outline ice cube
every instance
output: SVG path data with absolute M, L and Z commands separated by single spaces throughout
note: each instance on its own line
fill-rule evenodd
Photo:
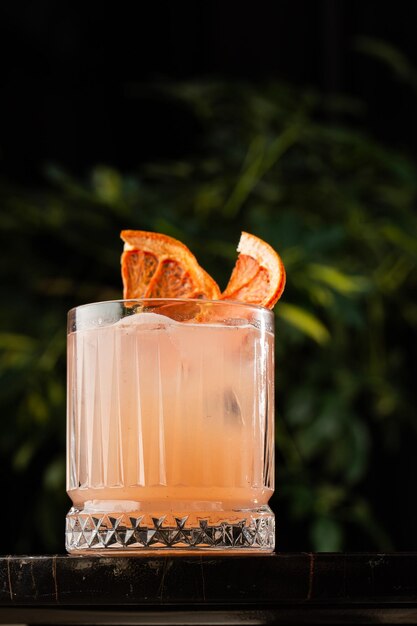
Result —
M 129 329 L 150 331 L 155 330 L 163 330 L 176 323 L 174 320 L 166 316 L 150 312 L 140 312 L 129 315 L 121 319 L 117 324 L 117 326 L 123 329 L 129 330 Z
M 242 425 L 243 423 L 241 408 L 236 394 L 232 388 L 227 388 L 224 392 L 223 398 L 224 406 L 224 417 L 225 423 L 232 425 Z

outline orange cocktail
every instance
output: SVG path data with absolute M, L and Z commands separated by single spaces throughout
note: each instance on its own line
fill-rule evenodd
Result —
M 144 301 L 123 301 L 85 305 L 72 310 L 69 315 L 68 358 L 68 492 L 74 505 L 67 517 L 67 548 L 70 552 L 97 551 L 141 552 L 154 549 L 171 550 L 272 550 L 274 546 L 274 516 L 267 504 L 274 488 L 273 361 L 273 315 L 268 309 L 245 304 L 217 301 L 152 299 Z
M 124 300 L 85 305 L 70 310 L 68 342 L 68 411 L 67 490 L 74 504 L 66 519 L 66 547 L 70 553 L 142 553 L 155 550 L 185 552 L 198 550 L 237 551 L 271 551 L 274 547 L 274 516 L 267 503 L 274 490 L 274 353 L 272 308 L 282 294 L 285 283 L 285 269 L 279 256 L 268 244 L 252 234 L 242 233 L 235 267 L 224 292 L 183 243 L 160 233 L 126 230 L 120 234 L 125 243 L 121 260 Z

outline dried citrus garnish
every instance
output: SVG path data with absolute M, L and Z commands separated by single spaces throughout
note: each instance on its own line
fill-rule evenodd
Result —
M 278 253 L 268 244 L 256 236 L 243 232 L 237 249 L 239 254 L 229 282 L 224 292 L 220 293 L 219 287 L 213 279 L 198 263 L 195 257 L 183 243 L 166 235 L 153 232 L 130 230 L 123 230 L 120 237 L 125 241 L 121 262 L 124 291 L 123 295 L 125 299 L 147 298 L 199 298 L 233 300 L 272 308 L 283 293 L 286 277 L 284 265 Z
M 237 260 L 227 287 L 219 297 L 223 300 L 234 300 L 263 306 L 272 309 L 284 291 L 286 277 L 284 265 L 279 255 L 271 246 L 261 239 L 243 231 L 237 250 L 240 253 Z
M 195 257 L 185 245 L 176 239 L 160 233 L 132 230 L 122 230 L 121 237 L 125 243 L 121 261 L 124 291 L 123 295 L 125 299 L 148 298 L 197 298 L 218 299 L 220 295 L 220 288 L 207 272 L 200 267 Z

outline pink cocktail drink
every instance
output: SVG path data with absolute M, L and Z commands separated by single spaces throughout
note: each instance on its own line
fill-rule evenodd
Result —
M 158 550 L 186 551 L 199 550 L 272 550 L 274 546 L 274 517 L 267 504 L 274 489 L 273 376 L 273 326 L 271 311 L 250 305 L 199 301 L 150 300 L 142 302 L 108 302 L 79 307 L 71 312 L 68 340 L 68 453 L 67 488 L 74 505 L 67 517 L 67 549 L 72 553 L 88 551 L 131 553 Z

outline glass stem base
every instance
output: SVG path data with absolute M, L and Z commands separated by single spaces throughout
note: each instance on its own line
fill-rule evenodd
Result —
M 90 512 L 73 507 L 66 516 L 66 550 L 72 554 L 142 554 L 159 552 L 163 553 L 224 552 L 272 552 L 275 546 L 275 515 L 267 504 L 258 508 L 224 511 L 160 512 L 139 511 L 121 512 Z

